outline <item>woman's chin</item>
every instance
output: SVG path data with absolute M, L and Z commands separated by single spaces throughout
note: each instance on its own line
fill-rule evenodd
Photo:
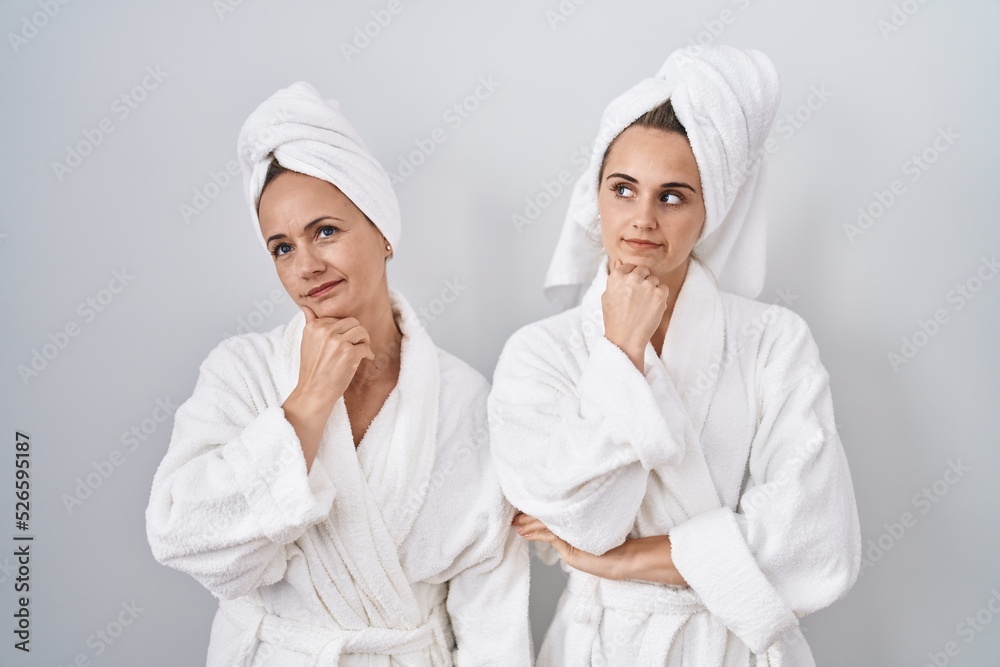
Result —
M 645 253 L 641 254 L 637 253 L 625 252 L 616 257 L 624 264 L 631 264 L 637 267 L 644 267 L 654 274 L 666 269 L 668 263 L 664 261 L 664 257 L 652 257 Z M 610 266 L 614 266 L 615 258 L 611 258 Z
M 324 317 L 340 319 L 354 316 L 352 313 L 356 312 L 344 298 L 331 295 L 332 296 L 322 299 L 307 298 L 302 305 L 307 306 L 313 310 L 317 317 Z
M 610 257 L 608 266 L 609 270 L 614 266 L 616 259 L 625 264 L 630 264 L 648 269 L 651 275 L 655 276 L 662 282 L 666 281 L 668 277 L 676 273 L 686 263 L 687 258 L 678 261 L 675 257 L 664 255 L 657 257 L 644 256 L 639 254 L 624 252 L 615 257 Z

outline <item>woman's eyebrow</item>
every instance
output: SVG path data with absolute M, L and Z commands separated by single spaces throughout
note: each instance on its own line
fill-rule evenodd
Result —
M 679 187 L 686 188 L 692 191 L 692 192 L 696 192 L 695 188 L 686 183 L 680 182 L 671 182 L 669 183 L 665 183 L 660 186 L 661 188 L 674 187 Z
M 661 188 L 674 187 L 681 187 L 686 188 L 696 193 L 697 191 L 693 187 L 686 183 L 680 182 L 670 182 L 659 185 Z M 639 182 L 634 178 L 626 174 L 617 172 L 607 176 L 605 180 L 617 177 L 635 184 Z
M 303 231 L 308 231 L 311 227 L 320 222 L 327 219 L 332 220 L 343 220 L 330 216 L 322 216 L 308 223 L 304 226 Z M 280 233 L 270 236 L 265 243 L 269 243 L 273 240 L 287 237 L 284 233 Z

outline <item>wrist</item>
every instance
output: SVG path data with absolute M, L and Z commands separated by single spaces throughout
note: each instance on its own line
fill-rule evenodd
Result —
M 619 348 L 632 362 L 640 372 L 644 372 L 644 365 L 645 343 L 631 342 L 622 342 L 614 336 L 605 334 L 605 336 L 608 340 Z
M 291 409 L 299 413 L 307 415 L 324 415 L 328 416 L 337 400 L 332 400 L 327 396 L 320 392 L 299 386 L 296 386 L 283 403 L 283 407 Z

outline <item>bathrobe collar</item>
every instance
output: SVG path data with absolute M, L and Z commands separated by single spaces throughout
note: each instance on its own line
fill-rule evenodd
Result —
M 692 259 L 678 295 L 665 338 L 661 355 L 657 355 L 652 344 L 648 342 L 644 353 L 646 375 L 662 372 L 672 381 L 686 406 L 696 433 L 700 434 L 705 425 L 710 402 L 721 366 L 725 342 L 725 325 L 720 293 L 711 274 L 698 260 Z M 608 277 L 607 255 L 603 254 L 597 272 L 581 303 L 584 322 L 584 337 L 591 338 L 605 335 L 601 298 L 606 289 Z
M 398 548 L 408 535 L 426 496 L 437 450 L 440 385 L 438 351 L 414 309 L 400 292 L 388 288 L 394 318 L 402 333 L 399 379 L 354 452 L 333 450 L 354 445 L 344 398 L 337 401 L 327 424 L 317 459 L 329 466 L 341 464 L 342 459 L 355 457 L 390 534 Z M 301 339 L 306 317 L 301 311 L 291 323 L 292 362 L 290 366 L 290 389 L 296 385 L 299 371 Z

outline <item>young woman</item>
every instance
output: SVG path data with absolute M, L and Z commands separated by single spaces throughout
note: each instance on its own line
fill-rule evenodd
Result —
M 671 55 L 655 78 L 644 80 L 613 101 L 605 111 L 589 168 L 578 181 L 546 285 L 557 298 L 583 293 L 580 305 L 518 330 L 506 344 L 496 369 L 489 404 L 492 450 L 505 495 L 522 512 L 514 519 L 520 533 L 560 559 L 570 578 L 541 649 L 538 665 L 803 666 L 815 664 L 797 620 L 844 597 L 858 576 L 861 552 L 859 524 L 848 465 L 835 425 L 828 377 L 807 324 L 791 310 L 754 301 L 763 285 L 765 239 L 759 189 L 762 150 L 778 106 L 780 84 L 772 62 L 761 52 L 721 46 L 680 49 Z
M 202 364 L 193 395 L 177 411 L 169 449 L 155 475 L 146 515 L 148 538 L 157 561 L 192 575 L 220 600 L 208 649 L 208 667 L 323 665 L 531 665 L 532 653 L 528 617 L 528 548 L 510 526 L 514 511 L 503 497 L 490 462 L 486 418 L 487 381 L 471 367 L 434 346 L 405 297 L 387 286 L 386 265 L 401 236 L 398 205 L 387 176 L 332 100 L 325 102 L 311 85 L 301 82 L 276 92 L 250 115 L 240 132 L 238 150 L 255 231 L 272 256 L 280 283 L 302 310 L 291 321 L 268 332 L 236 335 L 221 342 Z

